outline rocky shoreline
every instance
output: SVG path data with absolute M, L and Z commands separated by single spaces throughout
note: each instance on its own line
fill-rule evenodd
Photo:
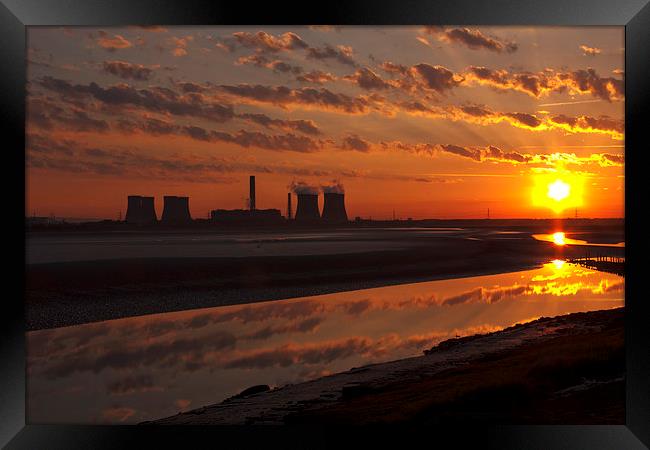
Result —
M 445 422 L 466 420 L 495 423 L 624 423 L 624 384 L 623 329 L 624 307 L 539 319 L 491 333 L 447 340 L 424 352 L 423 356 L 360 367 L 307 382 L 268 389 L 264 386 L 257 386 L 218 404 L 206 406 L 173 416 L 144 423 L 163 425 L 194 424 L 225 425 L 343 423 Z

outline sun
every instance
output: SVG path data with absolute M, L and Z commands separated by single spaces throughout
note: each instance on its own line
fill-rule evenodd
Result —
M 552 262 L 556 270 L 560 271 L 561 270 L 562 270 L 565 264 L 565 262 L 564 260 L 556 259 L 552 261 Z
M 562 211 L 584 206 L 583 196 L 585 180 L 583 175 L 566 171 L 555 171 L 551 173 L 540 173 L 533 176 L 534 185 L 532 191 L 532 198 L 533 206 L 543 208 L 551 209 L 554 213 L 559 215 Z
M 563 200 L 569 196 L 571 188 L 570 185 L 558 179 L 554 182 L 548 185 L 547 196 L 552 199 L 559 202 Z
M 559 246 L 562 246 L 566 244 L 565 237 L 565 233 L 563 232 L 557 232 L 552 235 L 554 243 Z

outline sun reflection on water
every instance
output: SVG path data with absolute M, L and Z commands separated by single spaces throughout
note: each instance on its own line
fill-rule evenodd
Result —
M 560 246 L 564 246 L 566 244 L 565 237 L 565 233 L 563 232 L 556 232 L 551 236 L 553 237 L 553 241 L 556 245 Z

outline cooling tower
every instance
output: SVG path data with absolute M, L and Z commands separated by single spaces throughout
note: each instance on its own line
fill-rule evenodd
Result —
M 251 211 L 256 209 L 256 202 L 255 181 L 255 176 L 250 176 L 249 185 L 249 206 Z
M 330 223 L 344 223 L 348 221 L 347 215 L 344 202 L 344 193 L 324 193 L 324 204 L 322 216 L 323 221 Z
M 128 196 L 128 203 L 126 217 L 125 219 L 127 223 L 136 224 L 146 224 L 155 223 L 157 220 L 154 207 L 154 197 L 132 196 Z
M 164 224 L 183 224 L 190 223 L 192 220 L 189 210 L 189 197 L 165 196 L 164 199 L 164 207 L 162 217 L 161 219 Z
M 149 223 L 153 223 L 157 221 L 157 217 L 155 211 L 154 201 L 154 197 L 142 197 L 141 201 L 143 218 L 144 222 Z
M 318 204 L 318 194 L 310 194 L 303 193 L 297 194 L 298 202 L 295 217 L 295 221 L 312 222 L 320 221 L 320 216 Z
M 132 195 L 128 197 L 127 211 L 125 219 L 127 223 L 140 223 L 142 215 L 141 212 L 141 202 L 142 196 L 132 196 Z

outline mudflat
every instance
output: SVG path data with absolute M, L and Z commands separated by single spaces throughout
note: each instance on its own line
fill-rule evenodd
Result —
M 246 238 L 188 234 L 171 235 L 143 234 L 127 241 L 120 235 L 91 234 L 75 235 L 68 243 L 63 233 L 49 237 L 35 236 L 28 239 L 28 260 L 49 262 L 31 263 L 26 266 L 26 315 L 28 330 L 44 329 L 147 314 L 283 299 L 422 281 L 500 273 L 536 267 L 552 259 L 583 255 L 584 249 L 577 247 L 559 248 L 551 243 L 537 241 L 530 236 L 537 230 L 501 231 L 490 229 L 445 229 L 378 230 L 343 230 L 279 236 L 267 233 Z
M 28 265 L 26 293 L 27 325 L 29 330 L 48 328 L 147 314 L 299 297 L 397 284 L 504 272 L 535 267 L 557 256 L 557 251 L 552 244 L 529 239 L 490 239 L 474 240 L 463 237 L 419 238 L 400 242 L 401 248 L 378 249 L 346 254 L 345 244 L 337 243 L 340 253 L 240 257 L 170 257 L 107 259 L 84 261 L 70 261 Z

